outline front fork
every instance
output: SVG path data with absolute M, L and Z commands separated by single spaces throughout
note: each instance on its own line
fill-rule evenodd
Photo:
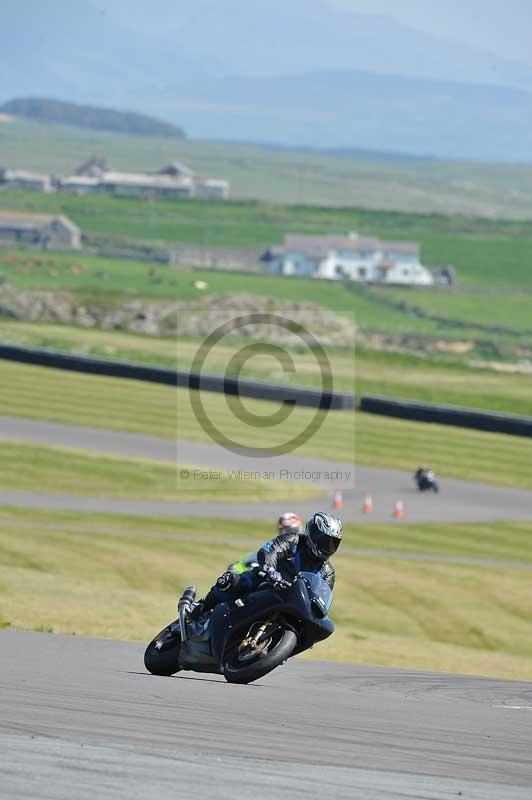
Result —
M 272 618 L 266 621 L 261 625 L 259 627 L 253 636 L 248 636 L 243 639 L 238 648 L 239 653 L 243 653 L 246 649 L 252 651 L 257 649 L 264 640 L 270 639 L 273 634 L 270 629 L 267 634 L 266 632 L 270 627 L 276 625 L 278 617 L 275 614 Z

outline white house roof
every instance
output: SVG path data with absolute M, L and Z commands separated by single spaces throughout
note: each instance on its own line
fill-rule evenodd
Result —
M 65 186 L 69 186 L 73 185 L 78 186 L 95 186 L 99 185 L 101 181 L 99 177 L 84 175 L 76 175 L 61 179 L 61 184 Z
M 4 180 L 8 181 L 21 180 L 27 180 L 32 181 L 34 180 L 47 181 L 51 178 L 49 175 L 34 173 L 25 170 L 15 169 L 6 169 L 3 173 Z
M 382 241 L 380 243 L 380 249 L 386 252 L 419 254 L 420 248 L 419 243 L 412 242 Z
M 419 244 L 412 242 L 389 242 L 380 240 L 374 237 L 366 237 L 353 234 L 349 235 L 336 234 L 318 235 L 294 234 L 285 234 L 283 245 L 279 248 L 275 248 L 276 253 L 291 252 L 302 252 L 311 257 L 325 257 L 332 251 L 340 251 L 357 253 L 362 252 L 377 252 L 381 251 L 397 253 L 419 253 Z
M 158 189 L 165 188 L 190 188 L 193 184 L 191 178 L 187 177 L 177 178 L 169 175 L 138 173 L 126 173 L 111 171 L 104 174 L 101 179 L 102 185 L 119 185 L 135 187 L 142 187 Z

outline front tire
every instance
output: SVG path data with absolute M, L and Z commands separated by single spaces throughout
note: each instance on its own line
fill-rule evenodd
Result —
M 297 635 L 291 630 L 284 630 L 282 636 L 268 652 L 261 656 L 251 663 L 245 665 L 239 664 L 235 654 L 224 664 L 223 673 L 226 680 L 231 683 L 246 684 L 254 681 L 264 676 L 282 664 L 292 653 L 297 643 Z
M 144 656 L 144 664 L 147 670 L 152 674 L 160 676 L 171 676 L 180 670 L 179 663 L 180 637 L 171 630 L 171 626 L 168 626 L 150 642 L 146 649 Z M 157 643 L 162 641 L 162 647 L 158 647 Z

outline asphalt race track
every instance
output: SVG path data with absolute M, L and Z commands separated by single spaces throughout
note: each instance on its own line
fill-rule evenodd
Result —
M 532 781 L 532 683 L 295 660 L 249 687 L 230 685 L 217 676 L 182 673 L 169 679 L 147 675 L 142 663 L 143 646 L 131 643 L 4 630 L 0 634 L 0 798 L 62 800 L 160 798 L 284 798 L 362 798 L 366 800 L 440 800 L 459 797 L 469 800 L 530 800 Z
M 390 520 L 396 500 L 401 496 L 405 505 L 407 522 L 454 521 L 464 522 L 532 519 L 532 491 L 498 487 L 446 478 L 441 481 L 442 491 L 437 495 L 417 492 L 410 475 L 403 472 L 285 456 L 280 459 L 255 458 L 252 454 L 239 455 L 231 453 L 213 444 L 173 441 L 163 438 L 0 416 L 0 439 L 76 448 L 128 457 L 143 457 L 181 465 L 209 467 L 216 470 L 245 468 L 250 471 L 270 470 L 277 474 L 280 468 L 300 474 L 299 481 L 319 486 L 326 494 L 326 503 L 330 504 L 333 490 L 339 486 L 323 479 L 314 482 L 310 475 L 321 472 L 340 470 L 349 473 L 349 478 L 345 481 L 343 519 L 350 521 L 360 520 L 381 522 Z M 290 500 L 271 504 L 266 503 L 164 502 L 149 500 L 125 500 L 40 494 L 37 486 L 35 492 L 22 492 L 0 489 L 0 504 L 40 508 L 48 508 L 125 513 L 141 515 L 197 516 L 273 520 Z M 302 516 L 314 512 L 320 500 L 298 502 L 297 509 Z M 374 512 L 368 516 L 361 513 L 365 493 L 372 493 Z M 290 482 L 287 480 L 287 498 L 290 498 Z

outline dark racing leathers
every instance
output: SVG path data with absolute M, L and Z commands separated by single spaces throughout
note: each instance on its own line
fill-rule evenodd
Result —
M 258 551 L 257 558 L 259 567 L 240 574 L 226 572 L 220 577 L 202 602 L 201 612 L 211 610 L 220 602 L 231 602 L 256 590 L 264 579 L 259 573 L 271 568 L 279 572 L 284 580 L 290 581 L 294 579 L 300 570 L 320 574 L 332 590 L 335 580 L 335 572 L 330 562 L 319 559 L 307 548 L 304 534 L 292 533 L 283 533 L 268 542 Z

